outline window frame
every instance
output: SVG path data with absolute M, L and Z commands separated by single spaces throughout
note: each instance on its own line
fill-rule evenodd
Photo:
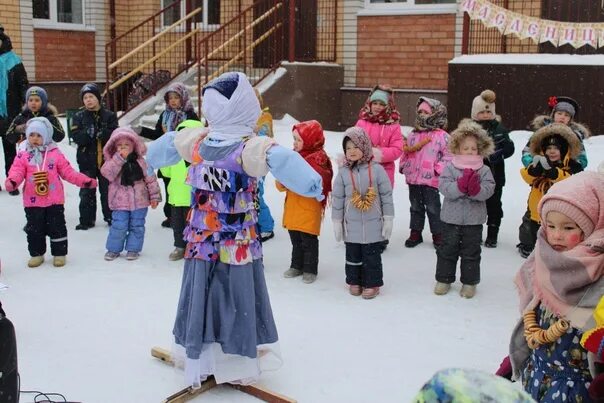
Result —
M 203 31 L 212 31 L 217 30 L 220 26 L 220 24 L 208 24 L 208 4 L 210 0 L 202 0 L 203 3 L 202 8 L 202 23 L 193 23 L 193 27 L 199 27 Z M 182 0 L 180 2 L 180 14 L 179 19 L 185 18 L 186 12 L 186 2 Z M 163 13 L 161 19 L 161 24 L 162 28 L 166 28 L 172 24 L 166 24 Z M 164 3 L 170 2 L 170 0 L 160 0 L 160 4 L 161 10 L 169 5 Z
M 58 22 L 58 13 L 57 6 L 58 8 L 57 0 L 48 0 L 49 6 L 49 18 L 47 19 L 33 17 L 33 0 L 32 1 L 32 19 L 34 28 L 63 30 L 82 31 L 95 31 L 94 27 L 87 26 L 85 22 L 86 18 L 86 0 L 80 0 L 82 12 L 82 23 L 76 23 Z
M 406 2 L 396 3 L 372 3 L 371 0 L 364 0 L 364 8 L 359 11 L 357 15 L 364 16 L 375 16 L 398 15 L 411 15 L 434 14 L 456 14 L 458 11 L 458 2 L 439 4 L 415 4 L 415 0 L 407 0 Z

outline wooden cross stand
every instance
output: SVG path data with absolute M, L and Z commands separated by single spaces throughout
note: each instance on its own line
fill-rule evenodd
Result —
M 239 385 L 226 383 L 226 385 L 255 397 L 263 401 L 270 403 L 296 403 L 296 400 L 292 399 L 269 390 L 259 385 Z M 212 375 L 203 382 L 199 388 L 194 388 L 190 386 L 179 391 L 163 400 L 163 403 L 183 403 L 206 391 L 218 385 Z M 169 351 L 160 347 L 154 347 L 150 350 L 152 356 L 159 359 L 165 363 L 173 366 L 174 364 Z

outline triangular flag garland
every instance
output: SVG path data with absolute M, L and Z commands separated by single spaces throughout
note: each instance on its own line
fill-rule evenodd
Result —
M 576 48 L 588 45 L 594 48 L 604 47 L 604 23 L 584 23 L 562 22 L 531 17 L 515 12 L 493 4 L 488 0 L 461 0 L 460 7 L 462 11 L 467 13 L 472 20 L 479 20 L 488 28 L 497 28 L 503 36 L 512 34 L 521 39 L 531 39 L 535 44 L 549 42 L 555 46 L 560 46 L 568 44 Z

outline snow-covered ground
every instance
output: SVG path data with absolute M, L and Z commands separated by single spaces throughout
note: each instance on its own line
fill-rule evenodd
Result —
M 305 285 L 300 278 L 286 279 L 281 275 L 289 266 L 291 246 L 287 233 L 280 225 L 284 197 L 268 182 L 265 195 L 277 222 L 276 237 L 265 244 L 265 271 L 285 365 L 277 371 L 263 374 L 262 385 L 303 402 L 409 402 L 424 382 L 443 367 L 468 367 L 493 372 L 506 354 L 509 334 L 519 316 L 512 279 L 522 261 L 516 252 L 517 230 L 524 212 L 529 188 L 519 177 L 520 151 L 528 139 L 529 132 L 512 132 L 517 153 L 507 161 L 507 185 L 504 191 L 505 216 L 497 249 L 483 249 L 482 280 L 475 298 L 467 301 L 458 295 L 459 282 L 447 296 L 438 297 L 432 294 L 436 257 L 431 241 L 409 250 L 402 245 L 408 235 L 409 205 L 404 177 L 397 174 L 395 189 L 396 219 L 390 245 L 383 257 L 385 287 L 374 301 L 350 296 L 344 282 L 344 244 L 334 242 L 329 210 L 320 237 L 320 274 L 315 284 Z M 149 213 L 144 251 L 139 261 L 103 261 L 107 229 L 103 224 L 85 232 L 73 230 L 78 221 L 78 188 L 66 184 L 66 216 L 69 234 L 69 256 L 65 268 L 53 268 L 47 252 L 47 262 L 38 269 L 27 269 L 28 254 L 25 233 L 21 230 L 25 222 L 21 199 L 0 191 L 2 275 L 0 281 L 11 287 L 0 293 L 3 306 L 16 328 L 22 389 L 62 393 L 68 400 L 86 402 L 158 402 L 183 387 L 183 374 L 150 357 L 151 346 L 171 347 L 171 333 L 184 263 L 167 261 L 172 248 L 172 231 L 159 226 L 164 216 L 159 208 Z M 251 402 L 257 400 L 223 386 L 202 394 L 196 401 L 219 402 Z M 604 156 L 604 136 L 585 141 L 592 170 Z M 288 147 L 292 144 L 290 132 L 293 120 L 288 117 L 275 122 L 277 140 Z M 341 151 L 342 133 L 327 132 L 327 151 L 332 157 Z M 64 142 L 60 147 L 75 166 L 75 149 Z M 21 395 L 21 402 L 33 402 L 32 395 Z M 431 239 L 426 225 L 424 239 Z

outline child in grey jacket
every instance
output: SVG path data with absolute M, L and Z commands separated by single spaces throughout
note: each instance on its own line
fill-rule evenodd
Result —
M 452 134 L 448 146 L 453 156 L 452 161 L 448 163 L 439 179 L 439 190 L 445 197 L 440 217 L 444 224 L 443 243 L 437 250 L 436 281 L 434 293 L 438 295 L 446 295 L 455 279 L 458 256 L 461 257 L 461 281 L 463 285 L 459 294 L 465 298 L 472 298 L 475 294 L 477 285 L 480 281 L 481 240 L 482 226 L 486 221 L 487 215 L 486 200 L 494 193 L 495 183 L 490 168 L 483 164 L 483 159 L 488 157 L 494 150 L 493 141 L 479 124 L 465 119 Z
M 371 299 L 379 294 L 379 289 L 383 284 L 381 253 L 383 249 L 383 241 L 389 239 L 392 231 L 394 212 L 391 183 L 385 170 L 380 164 L 373 161 L 371 141 L 363 129 L 359 127 L 352 127 L 346 130 L 343 142 L 345 157 L 344 165 L 340 168 L 332 189 L 332 218 L 336 241 L 344 240 L 346 247 L 346 282 L 349 286 L 349 292 L 354 296 L 362 295 L 363 299 Z

